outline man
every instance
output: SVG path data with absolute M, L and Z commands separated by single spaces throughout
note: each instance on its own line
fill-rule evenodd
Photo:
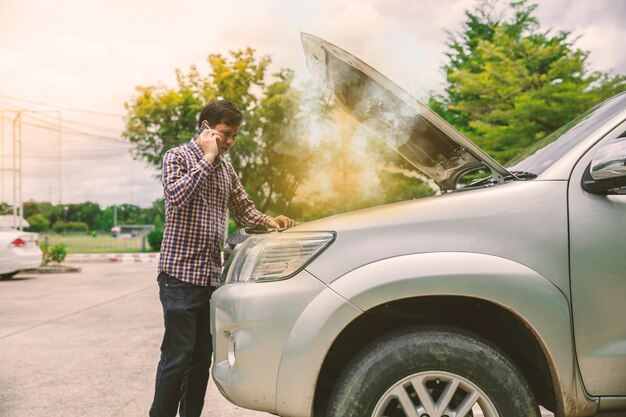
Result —
M 166 212 L 165 230 L 160 255 L 158 281 L 160 289 L 160 299 L 163 307 L 165 331 L 161 348 L 161 357 L 157 370 L 154 401 L 150 410 L 150 417 L 174 417 L 179 409 L 181 417 L 198 417 L 201 413 L 208 381 L 212 352 L 212 343 L 210 333 L 209 302 L 212 291 L 218 286 L 221 269 L 220 245 L 229 210 L 240 224 L 248 226 L 263 226 L 271 228 L 292 227 L 295 221 L 284 216 L 273 218 L 258 211 L 247 196 L 233 167 L 223 156 L 233 144 L 238 133 L 243 117 L 231 102 L 221 100 L 210 102 L 201 112 L 198 125 L 208 127 L 188 143 L 169 150 L 164 156 L 162 172 Z

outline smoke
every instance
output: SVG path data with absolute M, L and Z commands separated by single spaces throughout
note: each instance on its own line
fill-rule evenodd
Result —
M 383 75 L 347 52 L 316 37 L 303 35 L 308 67 L 322 88 L 305 88 L 301 104 L 306 121 L 302 128 L 302 136 L 312 153 L 300 161 L 311 166 L 307 178 L 297 194 L 295 199 L 318 207 L 327 205 L 343 211 L 364 206 L 389 202 L 394 198 L 385 188 L 399 191 L 405 199 L 412 189 L 421 196 L 429 189 L 435 193 L 455 189 L 457 182 L 465 173 L 484 168 L 479 149 L 426 106 Z M 389 147 L 385 150 L 372 144 L 385 142 Z M 399 162 L 397 154 L 403 157 L 409 164 Z M 414 190 L 408 180 L 415 180 Z M 389 183 L 390 179 L 398 184 Z
M 380 147 L 372 146 L 382 140 L 369 125 L 368 120 L 360 121 L 350 115 L 333 102 L 328 104 L 328 96 L 324 96 L 318 88 L 311 88 L 305 91 L 302 107 L 308 116 L 303 129 L 303 140 L 307 141 L 311 154 L 299 156 L 300 160 L 309 165 L 308 176 L 299 187 L 294 198 L 294 203 L 305 203 L 326 213 L 336 213 L 391 202 L 386 200 L 386 191 L 380 177 L 382 171 L 425 183 L 434 190 L 439 190 L 434 182 L 419 172 L 396 165 L 394 153 L 391 147 L 386 147 L 387 151 L 379 152 Z M 373 97 L 363 101 L 357 105 L 367 107 L 376 102 L 379 106 L 388 106 L 389 137 L 386 141 L 398 146 L 406 142 L 407 138 L 403 138 L 401 134 L 402 117 L 392 117 L 391 108 L 379 98 Z

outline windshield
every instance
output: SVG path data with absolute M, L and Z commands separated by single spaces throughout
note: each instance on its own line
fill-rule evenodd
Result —
M 626 107 L 626 93 L 622 93 L 596 106 L 554 132 L 529 147 L 520 155 L 505 165 L 510 171 L 528 172 L 537 175 L 542 173 L 556 161 L 562 157 L 618 113 Z

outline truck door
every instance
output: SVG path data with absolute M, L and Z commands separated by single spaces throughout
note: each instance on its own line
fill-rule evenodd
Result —
M 626 124 L 622 125 L 597 144 L 580 160 L 574 169 L 569 184 L 569 197 L 571 292 L 576 352 L 585 388 L 591 395 L 606 396 L 617 396 L 626 395 L 626 195 L 599 195 L 583 190 L 582 179 L 597 152 L 608 145 L 620 142 L 619 136 L 626 136 Z M 622 139 L 624 155 L 619 156 L 626 159 L 626 140 Z

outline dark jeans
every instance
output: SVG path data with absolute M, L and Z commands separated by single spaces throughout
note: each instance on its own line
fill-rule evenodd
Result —
M 202 411 L 209 375 L 212 352 L 212 344 L 210 332 L 210 318 L 209 303 L 212 289 L 183 282 L 161 271 L 157 279 L 160 289 L 160 298 L 163 308 L 165 331 L 161 348 L 161 357 L 157 369 L 154 400 L 150 412 L 150 417 L 175 417 L 179 407 L 180 417 L 199 417 Z

